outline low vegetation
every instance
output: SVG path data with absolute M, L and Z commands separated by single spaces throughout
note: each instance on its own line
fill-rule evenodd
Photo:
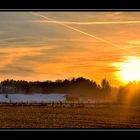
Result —
M 49 108 L 45 106 L 1 106 L 0 109 L 0 128 L 140 128 L 140 108 L 136 106 L 135 107 L 125 106 L 111 105 L 113 106 L 97 106 L 90 108 L 84 108 L 86 107 L 78 108 L 66 108 L 62 107 L 56 108 Z

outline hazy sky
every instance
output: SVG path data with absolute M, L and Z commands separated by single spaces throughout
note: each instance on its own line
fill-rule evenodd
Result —
M 115 75 L 121 69 L 114 64 L 121 62 L 122 63 L 126 61 L 128 57 L 126 56 L 134 56 L 139 57 L 140 53 L 140 12 L 0 12 L 0 80 L 8 78 L 28 80 L 52 80 L 68 78 L 80 76 L 94 80 L 100 83 L 103 78 L 107 78 L 111 84 L 116 85 L 121 85 L 121 80 Z

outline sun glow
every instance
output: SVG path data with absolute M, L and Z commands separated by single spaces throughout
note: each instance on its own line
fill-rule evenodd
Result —
M 131 81 L 139 81 L 140 79 L 140 58 L 132 56 L 126 56 L 125 59 L 126 57 L 126 61 L 124 62 L 119 63 L 115 63 L 115 66 L 119 67 L 121 69 L 116 73 L 117 75 L 117 76 L 119 79 L 120 80 L 124 83 Z

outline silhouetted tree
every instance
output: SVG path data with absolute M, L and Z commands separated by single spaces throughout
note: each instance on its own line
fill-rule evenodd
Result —
M 118 96 L 118 102 L 122 104 L 127 104 L 125 103 L 130 104 L 140 104 L 140 82 L 135 82 L 135 81 L 133 82 L 129 82 L 129 83 L 125 85 L 120 87 L 119 89 Z
M 101 83 L 101 92 L 102 94 L 105 98 L 108 97 L 108 96 L 111 92 L 111 87 L 109 83 L 106 79 L 103 79 Z

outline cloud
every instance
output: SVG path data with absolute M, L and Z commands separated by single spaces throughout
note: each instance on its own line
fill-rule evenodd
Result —
M 106 71 L 106 73 L 113 73 L 121 70 L 121 68 L 113 67 L 110 66 L 106 67 L 102 68 L 101 67 L 100 72 Z
M 8 78 L 9 75 L 13 75 L 14 77 L 14 75 L 19 76 L 32 76 L 36 73 L 35 72 L 33 69 L 23 66 L 18 66 L 13 64 L 10 64 L 6 65 L 4 67 L 0 68 L 0 73 L 3 74 L 5 74 Z
M 109 65 L 115 62 L 124 62 L 124 56 L 135 56 L 140 54 L 139 43 L 139 23 L 140 19 L 139 16 L 139 12 L 135 13 L 115 12 L 50 12 L 39 12 L 43 16 L 38 16 L 32 15 L 28 12 L 18 13 L 4 12 L 6 13 L 0 13 L 0 74 L 3 79 L 10 77 L 18 79 L 33 80 L 44 80 L 48 79 L 53 80 L 60 78 L 67 78 L 75 76 L 84 76 L 91 79 L 94 78 L 98 80 L 102 79 L 105 76 L 111 80 L 115 80 L 115 77 L 113 77 L 113 72 L 120 70 L 114 68 Z
M 132 40 L 128 41 L 128 44 L 135 45 L 140 45 L 140 40 Z

